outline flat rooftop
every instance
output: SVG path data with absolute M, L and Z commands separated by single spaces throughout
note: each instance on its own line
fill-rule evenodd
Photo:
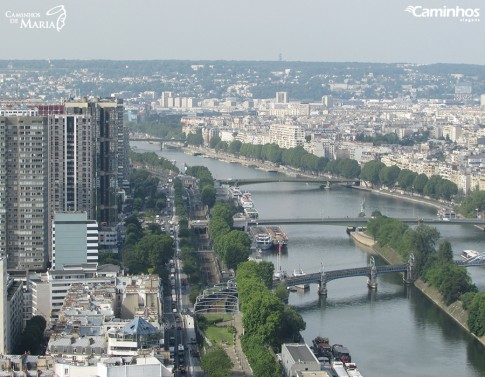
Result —
M 294 343 L 290 344 L 283 344 L 283 346 L 287 348 L 292 358 L 296 362 L 304 362 L 306 363 L 310 362 L 319 363 L 319 362 L 315 355 L 311 351 L 308 346 L 309 345 L 303 344 Z

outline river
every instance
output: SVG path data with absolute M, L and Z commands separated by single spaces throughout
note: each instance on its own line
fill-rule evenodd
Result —
M 399 274 L 388 274 L 378 277 L 378 289 L 371 292 L 366 285 L 366 278 L 360 277 L 336 280 L 328 283 L 328 297 L 318 297 L 316 286 L 311 286 L 309 290 L 290 294 L 290 303 L 298 308 L 307 325 L 302 334 L 307 344 L 318 335 L 329 337 L 331 342 L 342 344 L 350 349 L 352 357 L 365 377 L 410 376 L 449 376 L 472 377 L 485 376 L 485 366 L 484 347 L 437 307 L 418 290 L 412 286 L 404 286 Z M 242 186 L 252 193 L 254 203 L 262 218 L 271 218 L 345 216 L 354 217 L 359 213 L 363 202 L 368 216 L 375 208 L 385 215 L 399 217 L 428 217 L 436 215 L 436 209 L 398 199 L 345 188 L 335 188 L 323 191 L 313 184 L 279 183 Z M 280 256 L 280 266 L 289 273 L 298 268 L 308 273 L 319 271 L 322 262 L 326 270 L 364 266 L 368 264 L 369 254 L 355 244 L 347 235 L 343 226 L 321 225 L 290 225 L 283 227 L 289 238 L 288 249 Z M 137 146 L 137 151 L 155 151 L 170 160 L 176 160 L 179 167 L 185 163 L 190 166 L 201 165 L 207 166 L 216 178 L 248 178 L 273 176 L 279 173 L 270 173 L 212 159 L 194 156 L 171 150 L 159 151 L 159 144 L 131 143 Z M 457 260 L 463 249 L 484 250 L 485 234 L 470 225 L 442 225 L 437 227 L 443 239 L 450 240 Z M 485 290 L 485 267 L 476 267 L 468 269 L 479 290 Z M 273 252 L 266 252 L 262 258 L 277 264 L 277 255 Z M 378 264 L 385 263 L 379 258 L 375 258 Z

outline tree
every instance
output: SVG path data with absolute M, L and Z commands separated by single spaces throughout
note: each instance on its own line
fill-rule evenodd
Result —
M 400 168 L 395 165 L 394 165 L 390 167 L 384 166 L 381 170 L 379 174 L 379 178 L 382 184 L 383 184 L 388 187 L 392 187 L 394 186 L 396 182 L 400 172 Z
M 485 334 L 485 292 L 480 292 L 475 294 L 472 301 L 470 305 L 468 319 L 468 324 L 470 331 L 480 338 Z
M 407 190 L 411 189 L 414 181 L 417 176 L 417 173 L 410 171 L 412 170 L 406 169 L 402 169 L 399 174 L 397 180 L 398 184 L 402 189 Z
M 236 269 L 239 263 L 247 260 L 250 254 L 251 239 L 247 233 L 237 230 L 233 230 L 228 233 L 222 236 L 219 245 L 219 254 L 223 256 L 224 261 L 228 268 Z
M 212 186 L 207 185 L 202 188 L 201 193 L 201 200 L 202 204 L 206 205 L 210 208 L 213 207 L 216 201 L 216 189 Z
M 211 149 L 215 149 L 217 145 L 221 142 L 221 138 L 218 136 L 214 136 L 210 139 L 209 146 Z
M 207 373 L 209 377 L 230 377 L 233 364 L 229 357 L 223 349 L 219 346 L 213 346 L 202 356 L 201 361 L 201 368 Z
M 363 166 L 361 173 L 361 177 L 362 179 L 370 182 L 375 186 L 380 184 L 380 180 L 379 176 L 380 172 L 385 166 L 381 161 L 377 160 L 373 160 L 368 162 Z
M 230 143 L 228 148 L 228 152 L 234 154 L 234 155 L 238 155 L 242 145 L 242 142 L 238 140 L 235 140 Z
M 423 173 L 418 175 L 417 175 L 413 183 L 413 187 L 415 191 L 421 194 L 423 193 L 424 188 L 426 185 L 428 181 L 428 177 Z

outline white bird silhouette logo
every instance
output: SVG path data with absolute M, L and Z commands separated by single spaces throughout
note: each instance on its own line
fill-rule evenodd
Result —
M 417 8 L 416 6 L 409 5 L 409 6 L 405 8 L 405 11 L 410 13 L 414 15 L 415 15 L 414 13 Z
M 57 20 L 56 24 L 56 28 L 58 32 L 62 30 L 64 27 L 67 14 L 66 10 L 64 6 L 65 5 L 58 5 L 48 10 L 45 14 L 49 16 L 59 14 Z

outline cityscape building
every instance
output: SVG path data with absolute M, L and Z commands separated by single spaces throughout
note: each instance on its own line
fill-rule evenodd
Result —
M 88 220 L 87 212 L 55 212 L 52 230 L 52 270 L 62 270 L 65 265 L 82 264 L 86 263 L 91 264 L 97 264 L 98 260 L 98 225 L 96 220 Z

